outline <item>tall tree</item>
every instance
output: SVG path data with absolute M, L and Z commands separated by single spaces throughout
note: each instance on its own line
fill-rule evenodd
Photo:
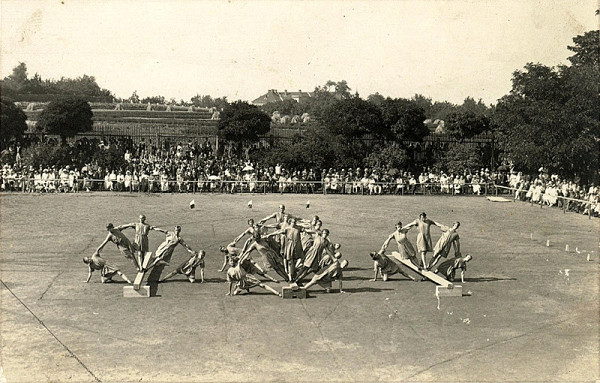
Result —
M 27 83 L 28 79 L 27 68 L 26 63 L 21 62 L 12 70 L 12 74 L 6 77 L 4 80 L 5 85 L 17 92 L 21 90 Z
M 461 139 L 465 139 L 471 138 L 488 130 L 490 125 L 489 118 L 482 114 L 478 114 L 470 110 L 466 110 L 462 107 L 452 112 L 447 117 L 446 125 L 448 132 Z
M 575 54 L 569 58 L 569 60 L 573 66 L 579 66 L 586 65 L 598 68 L 600 64 L 598 51 L 600 46 L 600 31 L 596 30 L 587 32 L 582 35 L 573 38 L 574 45 L 566 47 Z
M 389 131 L 384 125 L 380 110 L 374 105 L 357 97 L 351 97 L 353 98 L 340 100 L 327 106 L 323 112 L 322 119 L 327 129 L 334 135 L 342 136 L 348 139 L 358 138 L 370 133 L 378 137 L 384 137 L 389 136 Z
M 425 115 L 424 111 L 414 100 L 400 99 L 396 99 L 386 98 L 380 107 L 382 113 L 383 123 L 391 133 L 395 141 L 400 142 L 407 140 L 412 141 L 421 142 L 425 136 L 429 134 L 428 128 L 424 125 Z
M 593 50 L 594 33 L 597 39 L 598 30 L 574 38 L 575 45 L 569 48 L 576 54 L 569 59 L 574 63 L 570 67 L 562 66 L 557 68 L 547 67 L 540 64 L 526 64 L 524 71 L 516 71 L 513 76 L 513 86 L 511 92 L 499 100 L 493 119 L 498 131 L 507 157 L 513 161 L 517 167 L 532 172 L 543 166 L 554 172 L 567 177 L 578 177 L 584 181 L 597 181 L 598 173 L 598 144 L 600 140 L 600 99 L 597 86 L 600 82 L 599 53 L 597 47 Z
M 91 131 L 93 123 L 92 119 L 93 115 L 91 108 L 88 102 L 80 98 L 70 97 L 61 100 L 50 102 L 40 115 L 36 125 L 36 130 L 48 134 L 54 134 L 59 135 L 64 143 L 67 137 L 72 137 L 81 132 Z
M 27 128 L 26 121 L 26 116 L 24 112 L 10 100 L 3 98 L 1 99 L 0 120 L 0 150 L 4 149 L 14 139 L 20 139 L 23 135 Z
M 237 101 L 227 105 L 220 114 L 220 119 L 217 126 L 220 137 L 228 141 L 235 143 L 240 149 L 242 144 L 256 142 L 260 136 L 269 132 L 271 119 L 268 115 L 260 110 L 255 106 L 243 101 Z

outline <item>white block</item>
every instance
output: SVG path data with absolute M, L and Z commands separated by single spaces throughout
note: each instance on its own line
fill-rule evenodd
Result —
M 123 297 L 126 298 L 146 298 L 150 297 L 150 287 L 147 285 L 143 285 L 145 286 L 140 286 L 139 290 L 135 290 L 133 286 L 124 286 L 123 289 Z
M 461 297 L 462 295 L 462 286 L 460 285 L 453 285 L 452 289 L 447 287 L 441 286 L 436 286 L 436 296 L 439 297 Z

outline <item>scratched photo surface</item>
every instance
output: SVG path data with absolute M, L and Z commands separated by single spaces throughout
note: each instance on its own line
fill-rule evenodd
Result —
M 599 219 L 522 202 L 498 203 L 481 196 L 368 196 L 358 195 L 121 193 L 91 191 L 69 194 L 0 192 L 0 382 L 440 382 L 596 381 L 600 380 Z M 310 91 L 329 82 L 347 82 L 351 94 L 406 98 L 421 94 L 435 101 L 462 104 L 467 96 L 491 106 L 511 91 L 513 73 L 531 62 L 550 66 L 567 65 L 574 37 L 598 28 L 597 1 L 500 1 L 182 1 L 34 1 L 0 0 L 0 78 L 7 78 L 20 63 L 26 64 L 29 77 L 56 80 L 87 75 L 118 98 L 164 96 L 168 99 L 187 100 L 199 94 L 251 102 L 271 89 Z M 246 229 L 248 218 L 260 219 L 274 212 L 282 202 L 291 214 L 309 219 L 318 214 L 349 265 L 342 276 L 345 294 L 325 292 L 319 284 L 310 288 L 307 299 L 283 299 L 259 288 L 229 298 L 220 248 Z M 106 236 L 106 223 L 118 225 L 136 221 L 144 213 L 149 224 L 169 229 L 181 224 L 181 236 L 192 249 L 206 251 L 205 283 L 191 283 L 181 274 L 155 286 L 149 299 L 124 299 L 122 279 L 102 285 L 97 271 L 86 284 L 88 269 L 81 258 L 91 256 Z M 400 219 L 406 225 L 425 211 L 429 218 L 447 225 L 460 220 L 461 252 L 474 256 L 467 266 L 462 297 L 436 297 L 436 285 L 408 271 L 417 281 L 394 275 L 386 282 L 372 280 L 374 272 L 370 252 L 379 250 Z M 133 281 L 137 270 L 109 243 L 101 254 Z M 164 276 L 190 257 L 179 245 L 168 264 L 161 267 Z M 153 252 L 166 236 L 151 231 L 148 246 Z M 442 232 L 431 228 L 434 244 Z M 279 291 L 285 284 L 265 283 Z M 414 228 L 407 237 L 416 244 Z M 133 229 L 124 233 L 133 240 Z

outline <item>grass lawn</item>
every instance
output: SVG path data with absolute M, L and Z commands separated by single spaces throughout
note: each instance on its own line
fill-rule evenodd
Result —
M 7 382 L 101 382 L 146 381 L 152 382 L 479 381 L 598 381 L 599 377 L 599 295 L 598 220 L 554 209 L 534 207 L 524 203 L 492 203 L 481 197 L 413 196 L 266 195 L 139 195 L 96 193 L 69 195 L 30 195 L 14 193 L 0 195 L 1 365 Z M 307 218 L 319 215 L 351 266 L 344 274 L 344 294 L 324 294 L 320 286 L 311 287 L 309 300 L 283 300 L 257 287 L 248 295 L 226 297 L 225 275 L 217 271 L 223 260 L 218 249 L 244 230 L 249 216 L 258 220 L 277 210 L 282 202 L 290 213 Z M 105 225 L 135 222 L 142 212 L 150 224 L 169 229 L 179 223 L 183 228 L 181 235 L 193 249 L 207 251 L 205 274 L 208 282 L 191 284 L 181 275 L 159 285 L 154 297 L 147 299 L 123 299 L 123 283 L 101 284 L 97 272 L 86 285 L 87 266 L 82 263 L 106 237 Z M 429 282 L 415 282 L 395 276 L 387 282 L 369 282 L 373 275 L 369 251 L 378 250 L 398 220 L 408 224 L 423 211 L 432 219 L 448 225 L 459 220 L 462 252 L 473 254 L 462 289 L 471 296 L 435 299 L 435 286 Z M 103 256 L 133 279 L 135 270 L 111 243 L 103 250 Z M 188 253 L 179 246 L 165 272 L 187 259 Z M 151 231 L 150 248 L 155 249 L 165 236 Z M 417 231 L 413 228 L 408 237 L 414 245 Z M 432 237 L 435 242 L 441 233 L 433 226 Z M 123 232 L 133 240 L 133 229 Z M 192 197 L 197 209 L 188 208 Z M 312 201 L 309 209 L 304 208 L 308 197 Z M 246 207 L 252 198 L 253 209 Z

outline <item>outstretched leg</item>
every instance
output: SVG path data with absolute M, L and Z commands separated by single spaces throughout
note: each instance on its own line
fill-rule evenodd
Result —
M 162 282 L 178 274 L 177 270 L 175 270 L 163 277 L 164 278 L 159 279 L 159 282 Z
M 441 257 L 441 254 L 437 254 L 436 256 L 435 253 L 429 264 L 428 268 L 430 269 L 438 262 Z
M 414 281 L 415 281 L 415 278 L 414 278 L 408 274 L 406 273 L 401 269 L 400 268 L 399 273 L 405 277 Z
M 288 281 L 288 277 L 283 267 L 279 265 L 273 265 L 273 269 L 274 269 L 276 273 L 282 277 L 284 281 Z
M 158 265 L 168 265 L 169 263 L 163 260 L 161 259 L 163 258 L 156 257 L 153 262 L 142 271 L 147 271 Z
M 294 282 L 298 282 L 302 280 L 304 278 L 311 272 L 311 268 L 306 267 L 302 267 L 299 271 L 297 276 L 294 281 Z
M 134 284 L 133 283 L 131 280 L 130 281 L 126 275 L 119 271 L 118 270 L 117 275 L 118 275 L 124 280 L 130 284 Z
M 273 282 L 278 283 L 280 282 L 266 273 L 264 272 L 261 273 L 257 273 L 263 277 L 267 278 L 268 279 Z
M 280 293 L 269 286 L 263 283 L 262 283 L 258 285 L 268 291 L 269 291 L 278 296 L 282 296 L 281 295 Z
M 323 277 L 318 274 L 314 276 L 313 277 L 310 282 L 307 283 L 304 287 L 306 290 L 317 283 Z

